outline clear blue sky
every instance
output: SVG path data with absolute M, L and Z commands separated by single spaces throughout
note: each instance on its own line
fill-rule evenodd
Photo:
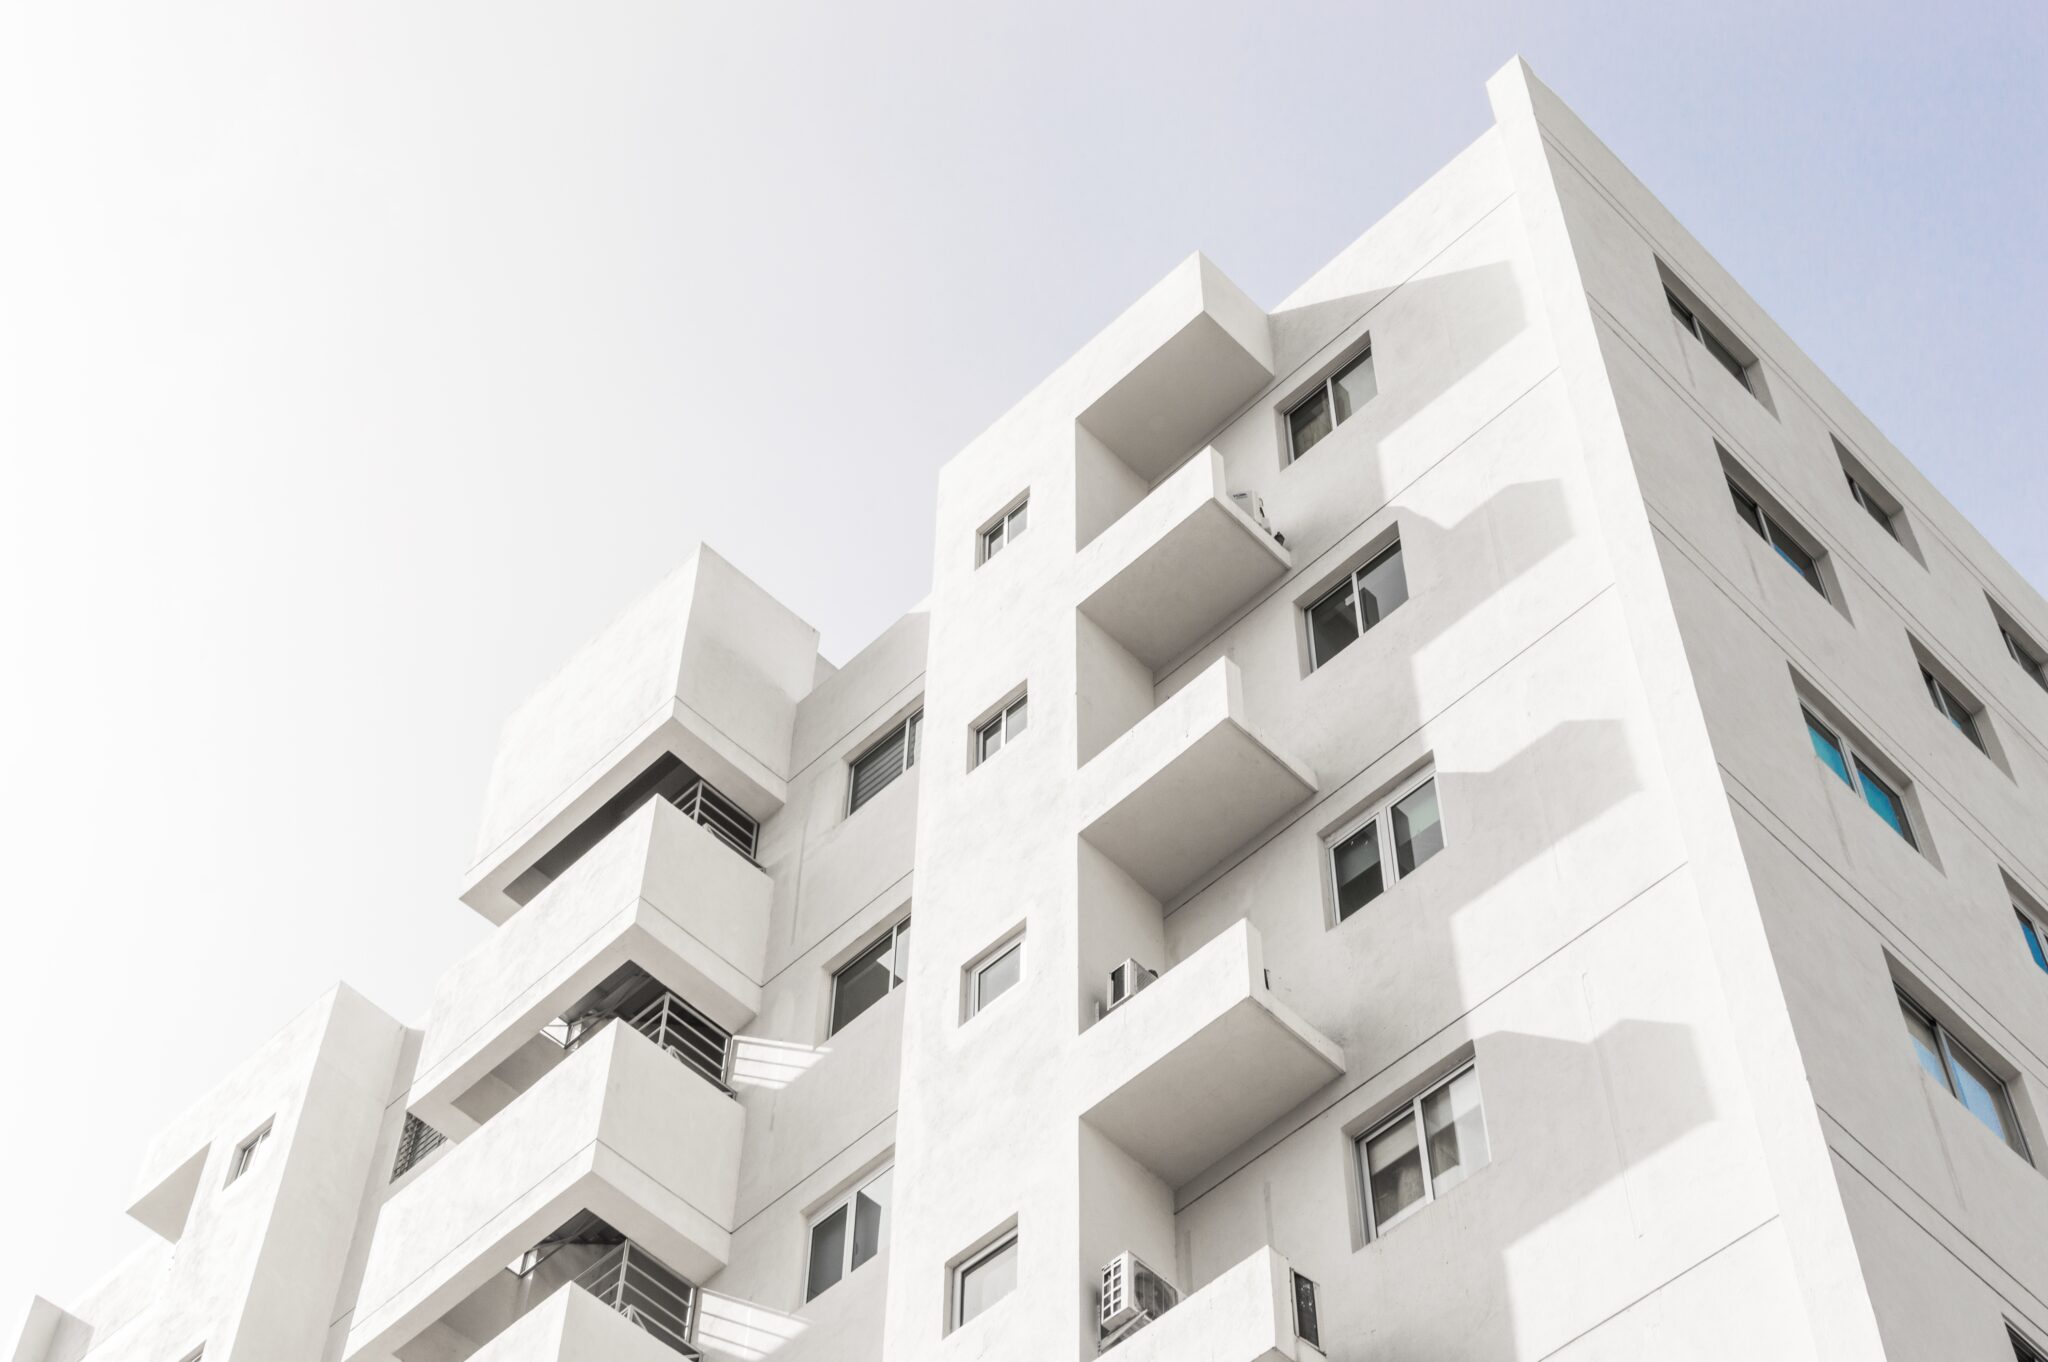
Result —
M 1519 50 L 1835 379 L 2037 585 L 2048 580 L 2041 429 L 2048 6 L 1992 4 L 1950 24 L 1922 4 L 995 4 L 403 3 L 108 3 L 0 10 L 0 771 L 8 873 L 0 981 L 17 1026 L 0 1055 L 0 1205 L 19 1232 L 0 1245 L 0 1327 L 27 1291 L 75 1293 L 138 1237 L 118 1217 L 146 1138 L 339 975 L 416 1021 L 436 975 L 485 930 L 455 899 L 498 722 L 573 648 L 704 537 L 824 630 L 828 652 L 845 657 L 925 592 L 934 469 L 1185 254 L 1199 248 L 1269 305 L 1485 129 L 1484 78 Z

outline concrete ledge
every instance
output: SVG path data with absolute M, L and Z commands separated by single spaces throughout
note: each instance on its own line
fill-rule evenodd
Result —
M 1344 1072 L 1343 1053 L 1275 997 L 1265 983 L 1261 941 L 1249 921 L 1240 920 L 1086 1032 L 1081 1045 L 1083 1117 L 1171 1188 L 1180 1187 Z
M 1238 668 L 1222 657 L 1089 761 L 1080 774 L 1081 834 L 1162 903 L 1182 892 L 1315 790 L 1314 774 L 1261 737 L 1246 720 Z
M 765 873 L 666 801 L 656 800 L 638 811 L 442 977 L 426 1027 L 410 1102 L 418 1115 L 444 1133 L 460 1139 L 477 1124 L 454 1105 L 459 1097 L 619 966 L 631 960 L 731 1032 L 746 1026 L 760 1009 L 772 883 Z
M 577 1285 L 567 1285 L 471 1355 L 469 1362 L 680 1362 L 686 1355 L 664 1344 Z
M 1294 1325 L 1290 1264 L 1271 1248 L 1264 1248 L 1223 1274 L 1102 1356 L 1115 1362 L 1319 1362 L 1323 1353 L 1298 1338 Z
M 1085 549 L 1078 569 L 1082 585 L 1079 609 L 1147 667 L 1155 672 L 1193 647 L 1266 586 L 1282 577 L 1292 564 L 1289 553 L 1230 499 L 1221 456 L 1211 447 L 1171 475 Z
M 631 1028 L 612 1025 L 583 1045 L 479 1130 L 396 1193 L 381 1211 L 344 1357 L 381 1356 L 401 1348 L 504 1270 L 507 1264 L 580 1211 L 590 1210 L 692 1282 L 701 1282 L 725 1266 L 734 1225 L 743 1117 L 741 1106 Z

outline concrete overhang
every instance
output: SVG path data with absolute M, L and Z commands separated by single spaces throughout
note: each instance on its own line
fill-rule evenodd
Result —
M 1246 719 L 1238 668 L 1226 657 L 1219 659 L 1090 760 L 1080 774 L 1081 834 L 1162 903 L 1171 900 L 1315 790 L 1314 774 L 1259 735 Z
M 1083 551 L 1079 568 L 1082 611 L 1144 665 L 1155 672 L 1200 642 L 1261 590 L 1284 575 L 1292 563 L 1287 550 L 1230 499 L 1221 456 L 1210 447 L 1172 474 Z
M 469 1362 L 678 1362 L 685 1357 L 579 1286 L 571 1284 L 560 1289 L 470 1356 Z
M 175 1243 L 181 1238 L 197 1193 L 209 1149 L 208 1144 L 202 1143 L 170 1168 L 144 1174 L 144 1184 L 136 1189 L 126 1214 L 166 1240 Z
M 1089 1029 L 1082 1041 L 1084 1118 L 1173 1189 L 1182 1186 L 1345 1072 L 1342 1051 L 1277 999 L 1266 983 L 1259 935 L 1247 920 L 1240 920 Z
M 743 1116 L 741 1105 L 635 1030 L 614 1024 L 593 1037 L 478 1130 L 393 1195 L 381 1210 L 343 1357 L 376 1358 L 396 1352 L 502 1273 L 508 1264 L 582 1211 L 591 1211 L 673 1270 L 699 1283 L 726 1265 L 735 1221 Z
M 668 802 L 657 799 L 644 806 L 440 978 L 425 1031 L 410 1100 L 417 1116 L 458 1140 L 477 1126 L 456 1104 L 463 1094 L 624 963 L 634 963 L 729 1031 L 739 1031 L 760 1008 L 772 885 L 768 875 Z
M 1273 358 L 1267 315 L 1199 253 L 1185 261 L 1113 324 L 1107 353 L 1134 354 L 1138 358 L 1105 382 L 1078 419 L 1143 479 L 1156 480 L 1254 397 L 1273 377 Z
M 1216 1278 L 1102 1356 L 1105 1362 L 1302 1362 L 1318 1362 L 1325 1354 L 1296 1334 L 1291 1267 L 1286 1259 L 1270 1248 L 1263 1248 Z

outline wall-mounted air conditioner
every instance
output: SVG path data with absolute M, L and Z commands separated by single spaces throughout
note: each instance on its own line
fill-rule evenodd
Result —
M 1100 1337 L 1105 1346 L 1126 1336 L 1136 1328 L 1157 1318 L 1178 1303 L 1179 1293 L 1172 1285 L 1129 1252 L 1124 1252 L 1111 1260 L 1102 1270 L 1099 1317 Z
M 1133 959 L 1127 959 L 1110 971 L 1105 1005 L 1103 1010 L 1104 1015 L 1126 1002 L 1157 978 L 1157 971 L 1146 968 Z

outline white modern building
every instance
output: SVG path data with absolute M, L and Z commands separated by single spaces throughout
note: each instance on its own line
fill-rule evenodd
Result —
M 940 480 L 931 596 L 841 668 L 818 656 L 816 632 L 707 548 L 618 619 L 508 721 L 461 900 L 497 929 L 449 971 L 417 1028 L 340 989 L 318 1002 L 154 1142 L 129 1208 L 157 1241 L 82 1300 L 33 1305 L 15 1362 L 1081 1362 L 1491 1362 L 1495 1359 L 2039 1360 L 2048 1333 L 2048 607 L 1521 62 L 1491 80 L 1492 128 L 1288 298 L 1262 308 L 1200 256 L 1183 263 L 948 464 Z

